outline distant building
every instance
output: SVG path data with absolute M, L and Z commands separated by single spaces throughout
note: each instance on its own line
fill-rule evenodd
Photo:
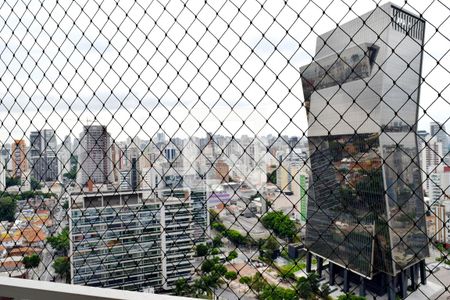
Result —
M 53 129 L 45 129 L 40 131 L 32 131 L 30 135 L 30 152 L 29 150 L 31 169 L 31 176 L 38 181 L 50 182 L 58 180 L 59 173 L 58 169 L 59 165 L 57 155 L 57 143 L 55 133 Z
M 307 220 L 308 196 L 309 198 L 309 175 L 305 172 L 299 172 L 297 176 L 298 184 L 299 182 L 300 192 L 300 204 L 298 210 L 299 217 L 298 218 L 302 224 L 305 224 Z
M 59 148 L 57 155 L 58 155 L 58 160 L 60 172 L 59 177 L 59 179 L 62 183 L 66 177 L 64 175 L 70 172 L 72 168 L 72 148 L 70 136 L 66 136 Z
M 429 175 L 434 172 L 437 167 L 443 163 L 444 154 L 444 150 L 443 143 L 438 141 L 437 137 L 428 138 L 428 136 L 424 141 L 419 139 L 419 145 L 420 165 L 423 187 L 428 194 L 429 192 L 430 182 Z
M 0 154 L 0 191 L 4 191 L 6 188 L 6 174 L 5 161 Z
M 22 177 L 28 170 L 28 165 L 27 152 L 25 140 L 21 139 L 22 140 L 14 140 L 12 144 L 11 150 L 12 152 L 11 156 L 12 162 L 12 171 L 11 176 L 14 177 Z
M 107 130 L 106 126 L 90 124 L 92 125 L 85 125 L 82 133 L 80 137 L 80 151 L 79 160 L 81 176 L 80 183 L 84 187 L 89 180 L 96 184 L 107 184 L 112 182 L 114 176 L 112 168 L 113 164 L 112 157 L 112 143 L 110 135 Z
M 212 169 L 209 171 L 213 174 L 209 178 L 225 182 L 229 182 L 229 177 L 230 169 L 228 164 L 222 159 L 217 159 L 214 163 Z
M 445 125 L 437 122 L 431 122 L 430 125 L 430 134 L 432 138 L 435 136 L 438 142 L 442 143 L 444 156 L 448 155 L 449 147 L 449 135 L 446 131 Z
M 189 190 L 175 190 L 172 196 L 163 197 L 160 193 L 145 195 L 141 192 L 127 191 L 104 193 L 72 194 L 73 202 L 70 221 L 70 242 L 71 276 L 73 284 L 78 284 L 140 291 L 150 288 L 157 290 L 173 288 L 178 279 L 190 277 L 193 272 L 194 240 L 193 205 Z
M 173 190 L 167 190 L 160 192 L 163 198 L 168 197 L 174 197 L 178 198 L 185 194 L 189 194 L 192 204 L 192 223 L 194 231 L 193 234 L 194 243 L 203 243 L 207 241 L 210 237 L 209 215 L 208 211 L 207 198 L 207 192 L 206 187 L 201 187 L 193 188 L 194 189 L 186 188 L 181 188 Z
M 137 190 L 140 188 L 142 179 L 141 178 L 141 172 L 138 171 L 137 164 L 137 160 L 136 158 L 132 158 L 131 166 L 129 169 L 125 169 L 120 171 L 120 177 L 119 188 L 122 190 Z
M 429 200 L 431 205 L 436 205 L 441 203 L 445 200 L 450 199 L 450 166 L 439 165 L 435 167 L 429 175 Z
M 432 218 L 431 227 L 431 234 L 430 238 L 437 243 L 441 243 L 445 245 L 449 244 L 450 223 L 449 216 L 450 212 L 446 210 L 446 206 L 444 205 L 441 204 L 432 206 L 431 213 Z

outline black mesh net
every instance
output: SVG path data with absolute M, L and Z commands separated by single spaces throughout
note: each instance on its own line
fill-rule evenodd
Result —
M 450 139 L 448 134 L 450 69 L 450 6 L 444 1 L 242 1 L 68 1 L 4 1 L 0 5 L 0 276 L 199 298 L 218 299 L 441 299 L 450 298 Z

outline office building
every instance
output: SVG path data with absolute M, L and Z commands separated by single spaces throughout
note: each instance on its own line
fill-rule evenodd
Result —
M 62 183 L 65 179 L 67 179 L 68 174 L 72 169 L 72 151 L 71 140 L 70 136 L 66 136 L 60 146 L 57 155 L 58 155 L 59 171 L 60 169 L 59 179 Z
M 140 291 L 152 288 L 156 291 L 172 288 L 178 279 L 190 277 L 193 271 L 192 263 L 194 252 L 192 201 L 188 190 L 174 192 L 177 196 L 160 197 L 161 194 L 155 193 L 145 195 L 142 191 L 129 191 L 94 193 L 72 194 L 72 202 L 70 225 L 70 257 L 72 266 L 71 273 L 72 283 L 93 286 L 98 286 Z
M 429 197 L 430 205 L 437 205 L 450 198 L 450 166 L 440 165 L 435 167 L 434 167 L 432 171 L 429 175 Z
M 27 151 L 25 140 L 21 139 L 22 140 L 15 140 L 13 141 L 11 149 L 12 153 L 11 157 L 12 161 L 12 177 L 17 177 L 21 178 L 24 174 L 26 174 L 28 170 L 28 166 Z
M 403 298 L 407 295 L 405 272 L 409 271 L 413 291 L 417 285 L 417 272 L 420 266 L 422 284 L 426 280 L 424 259 L 428 256 L 428 243 L 416 132 L 422 52 L 425 26 L 425 21 L 388 2 L 374 10 L 319 36 L 313 63 L 301 68 L 302 84 L 308 116 L 308 137 L 311 168 L 310 186 L 305 243 L 307 250 L 318 257 L 319 272 L 324 258 L 330 261 L 330 283 L 334 285 L 334 273 L 339 272 L 344 277 L 344 291 L 349 291 L 349 279 L 359 278 L 361 294 L 365 294 L 366 285 L 376 289 L 378 293 L 388 293 L 388 299 L 395 299 L 395 293 L 399 292 Z
M 299 185 L 299 192 L 300 202 L 299 207 L 296 211 L 298 214 L 297 220 L 298 218 L 301 223 L 302 224 L 306 224 L 307 218 L 308 199 L 309 183 L 309 174 L 306 174 L 308 173 L 304 171 L 297 173 L 297 178 Z
M 193 236 L 194 244 L 206 242 L 210 236 L 209 216 L 207 204 L 208 192 L 205 184 L 203 183 L 196 187 L 188 188 L 180 188 L 172 190 L 166 190 L 161 193 L 163 197 L 174 197 L 178 198 L 183 196 L 185 194 L 189 195 L 192 203 L 192 214 Z
M 429 231 L 430 233 L 430 237 L 434 242 L 444 244 L 446 247 L 449 243 L 449 232 L 450 226 L 449 217 L 449 213 L 446 209 L 446 205 L 439 204 L 431 207 L 431 219 L 432 217 L 431 227 Z
M 445 125 L 437 122 L 431 122 L 430 125 L 430 134 L 432 138 L 435 136 L 438 142 L 442 143 L 443 148 L 444 156 L 448 155 L 449 147 L 449 135 L 446 130 Z
M 80 137 L 80 151 L 79 160 L 81 177 L 80 180 L 80 185 L 85 186 L 88 181 L 90 181 L 95 184 L 100 185 L 111 183 L 114 177 L 112 168 L 113 164 L 112 157 L 112 143 L 110 135 L 107 130 L 106 126 L 94 124 L 84 125 L 84 129 Z
M 419 145 L 420 164 L 422 177 L 423 187 L 425 191 L 428 195 L 430 193 L 429 189 L 430 185 L 430 176 L 436 169 L 440 165 L 444 162 L 444 150 L 443 143 L 438 141 L 436 136 L 432 137 L 428 136 L 425 140 L 419 139 Z
M 55 133 L 53 129 L 43 129 L 45 130 L 33 131 L 30 134 L 30 152 L 31 176 L 38 181 L 53 182 L 58 180 L 59 172 L 59 165 L 57 157 L 57 143 Z
M 1 155 L 0 156 L 0 191 L 4 191 L 6 188 L 6 174 L 5 161 Z

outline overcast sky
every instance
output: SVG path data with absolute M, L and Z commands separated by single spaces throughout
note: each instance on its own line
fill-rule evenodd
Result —
M 55 128 L 60 139 L 70 132 L 78 137 L 83 124 L 95 120 L 107 126 L 113 136 L 123 139 L 137 134 L 145 139 L 164 129 L 168 136 L 205 135 L 205 130 L 229 135 L 280 133 L 302 136 L 306 126 L 306 116 L 302 107 L 303 97 L 300 80 L 299 68 L 309 62 L 313 54 L 317 35 L 374 8 L 376 3 L 371 0 L 345 1 L 322 0 L 313 2 L 295 0 L 239 1 L 170 1 L 101 1 L 41 0 L 20 1 L 6 0 L 0 6 L 0 142 L 9 142 L 11 138 L 21 139 L 35 128 Z M 418 127 L 426 129 L 431 119 L 447 123 L 450 110 L 448 86 L 450 82 L 450 40 L 445 36 L 450 36 L 450 9 L 437 0 L 392 1 L 415 13 L 422 13 L 427 22 L 423 75 L 425 79 L 421 93 L 421 116 L 425 108 L 427 115 L 422 117 Z

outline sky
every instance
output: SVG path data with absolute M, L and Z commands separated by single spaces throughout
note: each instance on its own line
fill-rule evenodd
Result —
M 258 135 L 275 134 L 303 136 L 307 127 L 299 69 L 310 62 L 314 53 L 317 34 L 323 33 L 372 9 L 387 1 L 357 0 L 283 1 L 279 0 L 213 1 L 186 0 L 154 1 L 101 1 L 39 0 L 19 1 L 5 0 L 0 7 L 0 142 L 27 137 L 32 129 L 54 128 L 60 140 L 68 134 L 78 136 L 84 124 L 95 121 L 107 126 L 113 138 L 124 139 L 137 135 L 146 140 L 159 131 L 182 137 L 192 135 L 203 136 L 208 132 L 239 136 L 243 134 Z M 419 129 L 427 129 L 431 119 L 444 123 L 449 127 L 450 41 L 450 3 L 447 7 L 444 1 L 413 0 L 392 2 L 416 14 L 422 14 L 427 21 L 422 75 L 424 79 L 421 89 Z

